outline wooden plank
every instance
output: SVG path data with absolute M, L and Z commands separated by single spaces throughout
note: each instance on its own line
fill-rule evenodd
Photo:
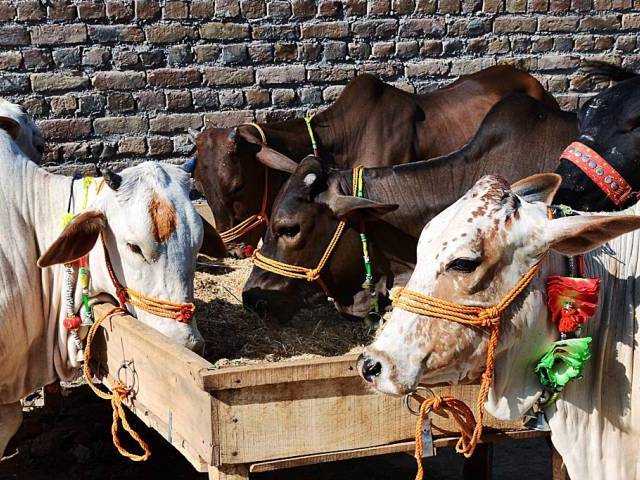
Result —
M 345 355 L 329 358 L 318 358 L 262 364 L 256 364 L 238 367 L 227 367 L 216 369 L 212 368 L 202 372 L 203 384 L 204 389 L 208 391 L 235 389 L 255 386 L 270 385 L 293 382 L 351 377 L 357 376 L 355 369 L 357 355 Z
M 256 463 L 252 464 L 250 468 L 251 473 L 267 472 L 296 467 L 375 456 L 399 453 L 408 453 L 413 454 L 415 447 L 414 441 L 406 441 L 387 445 L 379 446 L 303 456 Z M 515 431 L 494 432 L 485 434 L 480 443 L 491 443 L 544 436 L 549 433 L 530 430 L 517 430 Z M 434 445 L 438 448 L 452 447 L 458 442 L 458 437 L 443 437 L 434 440 Z
M 358 377 L 348 377 L 255 386 L 248 388 L 216 391 L 212 394 L 218 400 L 220 460 L 221 464 L 248 463 L 326 452 L 384 445 L 413 438 L 416 418 L 404 408 L 401 398 L 386 396 L 375 393 Z M 441 395 L 453 395 L 471 404 L 475 402 L 478 386 L 447 386 L 434 388 Z M 433 429 L 435 434 L 445 434 L 457 431 L 452 418 L 433 415 Z M 502 422 L 487 418 L 488 427 L 517 429 L 522 425 L 518 422 Z
M 171 341 L 163 335 L 129 316 L 118 315 L 104 321 L 95 339 L 92 362 L 94 373 L 108 383 L 113 383 L 113 379 L 118 377 L 134 389 L 135 395 L 127 404 L 133 413 L 155 429 L 176 448 L 199 470 L 213 462 L 212 397 L 202 389 L 202 380 L 199 371 L 212 365 L 192 352 Z M 94 312 L 98 319 L 113 307 L 105 305 L 95 306 Z M 126 364 L 127 368 L 119 371 Z
M 247 465 L 241 464 L 239 465 L 226 465 L 217 467 L 212 465 L 209 469 L 209 480 L 249 480 L 249 469 Z

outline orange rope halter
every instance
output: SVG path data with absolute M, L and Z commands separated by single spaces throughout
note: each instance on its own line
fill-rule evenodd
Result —
M 448 410 L 452 413 L 461 433 L 461 437 L 456 446 L 456 451 L 468 458 L 472 455 L 482 435 L 485 410 L 484 406 L 493 380 L 495 361 L 495 354 L 499 340 L 501 315 L 528 286 L 538 272 L 542 259 L 533 265 L 498 304 L 490 307 L 470 306 L 453 303 L 403 288 L 395 288 L 392 294 L 394 307 L 422 316 L 432 317 L 489 330 L 490 336 L 487 349 L 485 370 L 481 378 L 480 390 L 476 404 L 478 420 L 474 420 L 472 411 L 463 402 L 452 397 L 440 397 L 436 395 L 432 398 L 425 400 L 421 406 L 416 429 L 417 434 L 421 431 L 423 421 L 431 411 Z M 421 480 L 423 475 L 421 462 L 422 450 L 421 435 L 416 435 L 416 458 L 418 462 L 418 474 L 415 480 Z M 468 426 L 475 424 L 470 434 Z
M 347 223 L 344 219 L 340 221 L 332 238 L 315 268 L 311 268 L 293 265 L 273 259 L 264 256 L 259 249 L 255 250 L 253 256 L 253 264 L 257 267 L 269 272 L 289 278 L 306 280 L 307 282 L 317 281 L 328 296 L 331 296 L 325 284 L 321 278 L 321 273 L 329 259 L 333 253 L 343 233 Z M 361 165 L 353 169 L 353 194 L 356 195 L 358 174 L 364 169 Z
M 133 461 L 145 461 L 151 456 L 151 451 L 149 447 L 133 429 L 128 422 L 122 404 L 123 400 L 127 399 L 132 392 L 129 388 L 117 379 L 112 392 L 108 393 L 101 390 L 92 382 L 93 377 L 89 365 L 91 357 L 91 348 L 93 340 L 98 328 L 104 320 L 118 314 L 125 314 L 124 310 L 120 307 L 115 307 L 100 319 L 95 321 L 88 332 L 84 356 L 83 374 L 87 383 L 96 395 L 105 400 L 110 400 L 113 409 L 111 430 L 113 443 L 120 454 Z M 131 453 L 121 445 L 118 435 L 118 419 L 121 422 L 123 427 L 138 444 L 144 453 L 140 455 Z
M 137 308 L 157 316 L 165 318 L 170 318 L 182 323 L 190 324 L 193 318 L 195 311 L 195 305 L 191 303 L 180 304 L 148 296 L 120 284 L 113 270 L 105 240 L 103 235 L 102 240 L 106 266 L 112 282 L 116 290 L 116 294 L 121 308 L 126 311 L 126 303 L 129 303 Z
M 263 195 L 260 210 L 257 214 L 252 215 L 235 226 L 219 234 L 222 240 L 225 245 L 229 244 L 256 228 L 262 224 L 268 224 L 267 206 L 268 200 L 268 184 L 269 168 L 265 165 Z M 266 145 L 267 143 L 266 136 L 263 129 L 257 123 L 245 123 L 244 126 L 252 126 L 259 132 L 262 142 Z

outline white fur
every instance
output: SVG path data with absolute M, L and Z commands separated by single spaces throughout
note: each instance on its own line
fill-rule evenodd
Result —
M 40 164 L 42 157 L 41 151 L 44 147 L 44 141 L 43 136 L 40 130 L 30 117 L 22 108 L 20 105 L 12 103 L 4 99 L 0 98 L 0 117 L 7 117 L 19 123 L 21 128 L 15 141 L 24 153 L 36 164 Z

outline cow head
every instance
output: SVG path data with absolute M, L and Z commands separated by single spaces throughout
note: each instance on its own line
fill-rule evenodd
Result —
M 636 193 L 640 188 L 640 75 L 615 85 L 592 98 L 580 109 L 578 116 L 581 135 L 578 140 L 598 153 L 623 176 Z M 568 205 L 578 210 L 591 211 L 614 210 L 618 208 L 590 178 L 575 165 L 564 159 L 556 170 L 563 178 L 563 183 L 554 202 Z M 637 201 L 634 194 L 631 201 Z
M 560 176 L 541 173 L 510 186 L 503 178 L 494 176 L 482 177 L 469 192 L 426 225 L 419 240 L 417 265 L 407 286 L 411 290 L 458 304 L 488 307 L 499 303 L 516 284 L 550 249 L 569 256 L 584 253 L 601 245 L 613 237 L 640 227 L 640 216 L 577 216 L 551 220 L 547 216 L 547 205 L 559 186 Z M 359 372 L 380 392 L 397 395 L 413 391 L 421 380 L 428 384 L 443 382 L 456 383 L 478 379 L 485 366 L 488 332 L 450 321 L 418 315 L 396 308 L 377 339 L 366 350 L 359 361 Z M 494 383 L 489 398 L 489 411 L 500 418 L 516 418 L 529 408 L 539 396 L 540 388 L 533 367 L 558 335 L 555 327 L 548 319 L 545 295 L 545 279 L 550 269 L 563 271 L 562 259 L 555 255 L 546 260 L 536 278 L 502 315 L 500 340 L 497 352 Z
M 266 168 L 290 172 L 297 166 L 292 160 L 270 148 L 263 143 L 258 131 L 251 125 L 231 128 L 209 128 L 196 138 L 197 154 L 197 161 L 194 173 L 197 187 L 206 197 L 214 216 L 216 229 L 223 232 L 235 226 L 252 215 L 259 213 L 263 201 Z M 258 227 L 230 245 L 230 253 L 241 257 L 244 245 L 256 246 L 264 231 L 264 227 Z
M 89 259 L 91 276 L 92 294 L 107 293 L 117 298 L 115 289 L 106 269 L 102 245 L 98 240 L 101 235 L 105 242 L 116 277 L 121 284 L 145 295 L 177 303 L 193 302 L 193 284 L 197 254 L 203 239 L 202 221 L 189 199 L 189 175 L 179 167 L 151 162 L 125 169 L 119 174 L 103 170 L 105 184 L 89 209 L 76 216 L 38 261 L 40 267 L 71 262 L 91 252 Z M 201 350 L 204 342 L 195 322 L 185 323 L 155 315 L 128 304 L 128 310 L 139 319 L 182 345 L 195 350 Z
M 40 130 L 21 105 L 15 104 L 0 98 L 0 129 L 7 131 L 26 156 L 30 158 L 35 164 L 40 164 L 44 148 L 44 141 L 43 136 Z
M 356 198 L 351 195 L 351 179 L 344 185 L 340 184 L 340 174 L 330 175 L 323 163 L 315 157 L 310 156 L 303 160 L 283 187 L 274 203 L 270 222 L 264 237 L 261 252 L 268 257 L 288 264 L 312 268 L 318 265 L 341 219 L 345 219 L 349 222 L 336 248 L 321 273 L 321 277 L 329 292 L 339 304 L 342 296 L 350 297 L 361 288 L 364 278 L 361 243 L 356 228 L 362 222 L 373 220 L 398 207 L 395 205 L 386 205 L 362 198 Z M 288 278 L 254 267 L 243 291 L 243 302 L 245 307 L 266 318 L 287 321 L 301 308 L 323 297 L 323 293 L 318 283 Z

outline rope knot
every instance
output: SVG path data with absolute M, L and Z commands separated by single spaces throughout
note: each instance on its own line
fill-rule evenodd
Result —
M 131 392 L 131 390 L 125 386 L 125 385 L 120 382 L 119 382 L 113 387 L 113 392 L 117 394 L 121 401 L 126 400 L 129 396 Z
M 121 306 L 124 307 L 128 300 L 128 293 L 126 288 L 120 285 L 116 287 L 116 295 Z
M 195 306 L 192 304 L 185 304 L 180 307 L 180 311 L 178 315 L 177 320 L 180 322 L 189 324 L 192 320 L 194 315 L 195 310 Z
M 479 318 L 483 327 L 490 327 L 494 326 L 499 325 L 500 321 L 501 312 L 499 308 L 495 306 L 493 306 L 483 310 L 479 315 Z
M 319 278 L 319 272 L 317 268 L 316 269 L 308 270 L 306 273 L 306 280 L 310 282 L 314 281 Z

